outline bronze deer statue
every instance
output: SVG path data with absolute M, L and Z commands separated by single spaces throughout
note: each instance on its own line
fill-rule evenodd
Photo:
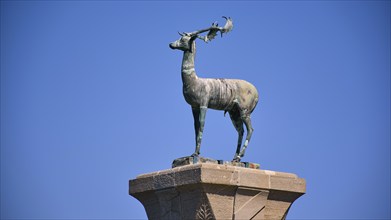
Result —
M 246 81 L 237 79 L 223 79 L 201 78 L 196 75 L 194 63 L 196 48 L 195 39 L 201 39 L 205 42 L 210 42 L 220 31 L 222 37 L 224 33 L 231 31 L 233 27 L 233 23 L 231 18 L 224 17 L 226 20 L 224 27 L 220 27 L 214 22 L 211 27 L 204 29 L 188 33 L 179 33 L 182 37 L 178 40 L 169 44 L 170 48 L 184 51 L 181 70 L 182 74 L 183 90 L 183 94 L 186 101 L 192 108 L 194 120 L 196 143 L 195 151 L 192 156 L 199 156 L 205 120 L 206 112 L 208 108 L 218 110 L 224 110 L 224 115 L 228 112 L 234 126 L 238 133 L 238 139 L 236 152 L 233 161 L 238 163 L 244 155 L 254 130 L 251 124 L 251 120 L 250 116 L 257 104 L 258 100 L 258 91 L 253 85 Z M 246 126 L 247 134 L 243 147 L 241 148 L 244 131 L 243 124 Z M 199 35 L 205 32 L 209 33 L 204 36 Z

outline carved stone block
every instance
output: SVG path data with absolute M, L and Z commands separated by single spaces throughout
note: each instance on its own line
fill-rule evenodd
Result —
M 294 174 L 285 173 L 263 170 L 252 169 L 228 165 L 209 163 L 201 163 L 182 166 L 171 169 L 138 176 L 137 178 L 129 181 L 129 194 L 138 199 L 144 206 L 149 219 L 285 219 L 290 207 L 295 200 L 305 193 L 305 180 L 298 177 Z

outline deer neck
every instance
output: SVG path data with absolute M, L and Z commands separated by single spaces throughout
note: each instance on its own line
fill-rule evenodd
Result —
M 182 70 L 181 68 L 182 74 L 182 80 L 184 85 L 188 85 L 198 78 L 195 71 L 195 67 L 194 63 L 196 50 L 195 49 L 195 42 L 193 42 L 192 45 L 192 51 L 185 51 L 183 56 L 182 65 Z

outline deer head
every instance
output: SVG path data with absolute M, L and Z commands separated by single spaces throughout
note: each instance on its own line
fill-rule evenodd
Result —
M 184 33 L 186 32 L 180 33 L 178 31 L 178 34 L 182 37 L 176 41 L 169 44 L 169 47 L 172 49 L 176 49 L 184 51 L 188 51 L 192 52 L 192 45 L 194 41 L 197 37 L 196 35 L 191 35 L 191 33 Z
M 195 39 L 199 38 L 200 39 L 207 43 L 208 42 L 215 38 L 215 37 L 219 31 L 220 32 L 222 38 L 223 33 L 226 33 L 232 30 L 233 26 L 232 18 L 223 16 L 226 20 L 226 25 L 225 23 L 224 27 L 219 27 L 217 23 L 215 22 L 213 23 L 211 27 L 204 29 L 188 33 L 180 33 L 178 32 L 181 37 L 181 38 L 176 41 L 169 44 L 170 49 L 176 49 L 184 51 L 188 51 L 192 52 L 193 48 L 192 46 Z M 209 31 L 207 35 L 203 36 L 198 35 L 202 33 Z

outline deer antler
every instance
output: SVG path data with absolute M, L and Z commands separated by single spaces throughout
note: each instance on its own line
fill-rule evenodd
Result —
M 190 33 L 191 36 L 196 36 L 200 39 L 207 43 L 208 42 L 215 38 L 215 37 L 220 30 L 221 36 L 222 38 L 223 34 L 223 33 L 227 33 L 233 29 L 233 23 L 231 18 L 223 16 L 226 20 L 226 25 L 225 23 L 224 27 L 219 27 L 217 23 L 216 22 L 212 23 L 212 26 L 208 28 L 200 30 L 193 32 Z M 203 36 L 199 36 L 197 35 L 209 31 L 207 35 Z

